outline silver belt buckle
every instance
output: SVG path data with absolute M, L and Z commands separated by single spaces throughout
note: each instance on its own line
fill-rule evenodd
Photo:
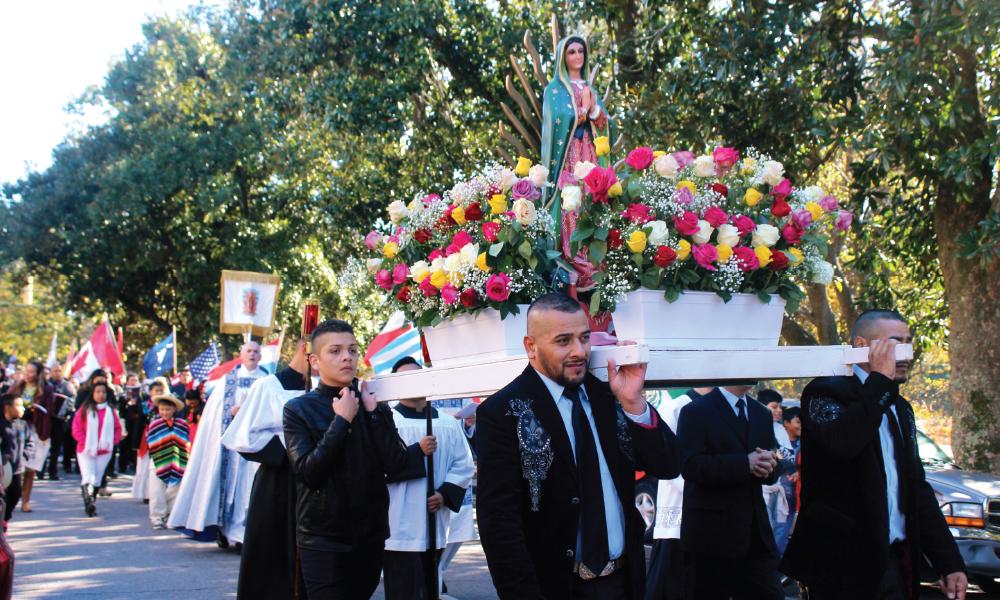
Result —
M 604 577 L 612 574 L 617 570 L 618 566 L 617 564 L 618 560 L 616 559 L 608 562 L 599 574 L 594 574 L 583 562 L 577 562 L 574 569 L 582 580 L 589 581 L 600 577 Z

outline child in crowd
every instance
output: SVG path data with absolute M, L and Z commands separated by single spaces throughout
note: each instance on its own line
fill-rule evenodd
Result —
M 189 427 L 190 439 L 192 445 L 194 442 L 198 424 L 201 418 L 204 407 L 204 403 L 202 400 L 202 390 L 198 388 L 186 391 L 184 399 L 185 409 L 181 415 L 187 422 Z
M 189 446 L 188 423 L 182 418 L 175 416 L 184 407 L 183 403 L 171 394 L 161 394 L 153 398 L 158 410 L 159 417 L 152 421 L 146 431 L 148 451 L 153 467 L 149 474 L 150 518 L 154 529 L 166 529 L 166 523 L 173 506 L 188 460 Z
M 150 479 L 149 473 L 151 464 L 148 452 L 148 443 L 146 433 L 148 427 L 141 432 L 141 439 L 137 451 L 136 473 L 132 485 L 131 495 L 133 499 L 141 500 L 145 503 L 149 502 L 149 495 L 148 486 Z M 157 377 L 148 386 L 149 396 L 143 404 L 144 413 L 147 423 L 157 418 L 157 410 L 153 398 L 165 394 L 170 387 L 165 377 Z
M 25 457 L 31 450 L 31 441 L 29 435 L 27 423 L 22 418 L 25 412 L 22 398 L 13 393 L 8 393 L 3 395 L 0 401 L 2 405 L 2 419 L 0 419 L 0 433 L 3 463 L 11 466 L 12 475 L 11 482 L 4 491 L 6 505 L 4 513 L 3 528 L 6 532 L 7 523 L 11 518 L 15 507 L 21 496 L 21 484 L 25 466 Z
M 81 399 L 72 424 L 72 434 L 77 443 L 77 455 L 81 476 L 81 491 L 84 499 L 85 513 L 90 517 L 96 516 L 96 502 L 100 481 L 112 457 L 112 451 L 122 438 L 122 425 L 115 411 L 107 402 L 115 396 L 108 383 L 98 381 L 81 390 Z

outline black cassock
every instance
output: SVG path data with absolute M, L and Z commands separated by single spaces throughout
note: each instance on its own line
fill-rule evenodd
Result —
M 241 557 L 237 595 L 239 600 L 278 600 L 288 598 L 306 598 L 305 586 L 297 585 L 295 521 L 295 483 L 285 448 L 278 436 L 274 436 L 259 453 L 240 453 L 248 460 L 260 463 L 253 484 Z M 285 390 L 304 390 L 304 375 L 287 367 L 276 375 Z

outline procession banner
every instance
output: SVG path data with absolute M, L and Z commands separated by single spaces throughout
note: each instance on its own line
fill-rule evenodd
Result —
M 277 299 L 280 288 L 279 276 L 260 273 L 223 270 L 221 277 L 220 333 L 245 334 L 249 333 L 262 337 L 268 334 L 273 328 L 277 304 Z

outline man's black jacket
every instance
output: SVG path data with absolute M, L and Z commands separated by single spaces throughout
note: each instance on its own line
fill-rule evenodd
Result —
M 914 413 L 908 402 L 899 396 L 897 383 L 878 373 L 871 373 L 863 385 L 856 376 L 821 378 L 810 383 L 802 394 L 801 487 L 799 516 L 780 570 L 804 583 L 843 598 L 874 597 L 890 554 L 887 491 L 879 429 L 886 406 L 895 405 L 904 447 L 898 453 L 897 469 L 900 483 L 899 506 L 905 517 L 906 544 L 911 557 L 925 556 L 940 575 L 964 570 L 964 563 L 928 483 L 918 454 Z M 918 568 L 913 568 L 911 589 L 917 594 Z
M 398 480 L 421 477 L 425 474 L 424 457 L 417 443 L 408 448 L 400 440 L 387 405 L 381 404 L 370 414 L 361 405 L 352 423 L 334 415 L 331 402 L 341 389 L 320 384 L 318 388 L 285 404 L 283 416 L 287 452 L 296 480 L 296 519 L 299 544 L 346 550 L 360 546 L 382 545 L 389 534 L 387 511 L 389 500 L 386 485 L 386 475 Z
M 549 391 L 535 370 L 530 365 L 517 379 L 482 403 L 477 412 L 476 442 L 478 454 L 477 516 L 482 543 L 495 587 L 503 600 L 570 599 L 574 578 L 573 567 L 577 538 L 581 490 L 567 430 Z M 653 426 L 640 426 L 626 417 L 607 384 L 588 374 L 584 383 L 598 433 L 598 437 L 624 512 L 625 568 L 629 599 L 642 598 L 645 567 L 642 536 L 646 526 L 634 505 L 635 471 L 644 470 L 656 478 L 673 479 L 679 471 L 674 434 L 653 411 Z

